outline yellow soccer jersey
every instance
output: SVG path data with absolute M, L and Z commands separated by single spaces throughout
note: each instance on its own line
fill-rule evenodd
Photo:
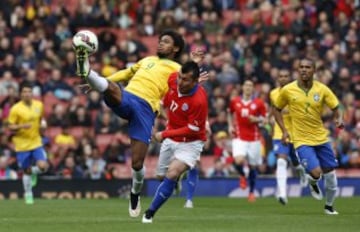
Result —
M 280 91 L 279 97 L 275 100 L 275 107 L 282 109 L 287 105 L 289 109 L 289 113 L 292 121 L 292 133 L 293 137 L 292 140 L 295 147 L 296 148 L 302 145 L 306 145 L 313 146 L 322 144 L 328 142 L 328 132 L 324 126 L 321 117 L 322 111 L 325 104 L 332 109 L 334 109 L 339 105 L 339 101 L 332 91 L 325 85 L 315 80 L 311 89 L 307 93 L 299 87 L 297 81 L 295 81 L 283 87 Z
M 159 111 L 160 105 L 160 101 L 168 90 L 168 79 L 170 74 L 174 72 L 178 72 L 180 69 L 180 64 L 168 59 L 162 59 L 156 56 L 151 56 L 143 59 L 138 62 L 129 68 L 118 72 L 114 74 L 106 79 L 117 82 L 122 81 L 127 81 L 131 79 L 125 89 L 129 92 L 143 99 L 148 102 L 151 106 L 154 112 Z
M 291 129 L 292 131 L 291 124 L 291 119 L 289 113 L 287 105 L 282 111 L 283 118 L 285 126 L 288 131 L 289 134 L 290 132 L 290 138 L 292 138 Z M 270 100 L 272 105 L 274 105 L 274 103 L 278 97 L 280 93 L 280 87 L 273 89 L 270 93 Z M 274 128 L 273 139 L 280 140 L 282 137 L 282 133 L 281 129 L 277 123 L 275 123 Z
M 19 129 L 12 138 L 13 143 L 16 151 L 29 151 L 42 146 L 42 141 L 40 133 L 40 127 L 41 119 L 43 115 L 43 105 L 40 101 L 36 100 L 32 100 L 31 106 L 26 105 L 23 101 L 20 101 L 11 107 L 8 119 L 9 124 L 21 124 L 30 123 L 31 127 L 27 129 Z

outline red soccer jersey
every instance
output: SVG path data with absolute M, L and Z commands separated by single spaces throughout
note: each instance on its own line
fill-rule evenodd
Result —
M 203 87 L 199 85 L 196 86 L 192 92 L 188 95 L 182 95 L 178 92 L 177 83 L 177 73 L 175 73 L 170 76 L 168 83 L 169 83 L 169 90 L 165 96 L 163 100 L 163 106 L 168 109 L 167 113 L 168 117 L 167 129 L 163 133 L 163 137 L 171 137 L 173 140 L 181 142 L 186 142 L 198 140 L 206 141 L 206 133 L 205 124 L 207 119 L 208 111 L 207 94 Z M 184 128 L 187 132 L 180 136 L 167 136 L 171 130 L 179 129 Z
M 264 117 L 266 116 L 266 108 L 264 102 L 260 99 L 256 98 L 249 101 L 245 103 L 240 97 L 236 97 L 231 100 L 230 105 L 230 111 L 234 116 L 234 126 L 236 137 L 246 141 L 255 141 L 260 139 L 260 133 L 258 123 L 254 123 L 250 122 L 249 117 L 250 115 L 254 116 L 259 117 L 259 116 Z

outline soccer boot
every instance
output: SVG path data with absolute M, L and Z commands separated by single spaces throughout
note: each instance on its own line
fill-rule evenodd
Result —
M 31 181 L 32 187 L 36 186 L 37 184 L 38 178 L 37 174 L 31 174 Z
M 25 200 L 25 204 L 30 205 L 34 204 L 33 194 L 31 193 L 25 193 L 24 196 Z
M 334 206 L 331 206 L 325 205 L 324 210 L 325 214 L 330 215 L 336 215 L 340 214 L 332 207 Z
M 79 76 L 85 78 L 89 75 L 90 71 L 89 55 L 87 50 L 86 48 L 82 46 L 79 46 L 75 48 L 76 60 L 76 67 L 77 65 L 76 74 Z
M 288 202 L 287 198 L 285 197 L 278 197 L 278 202 L 283 205 L 286 205 Z
M 240 176 L 239 183 L 240 188 L 244 190 L 247 188 L 247 181 L 245 176 Z
M 154 214 L 151 210 L 146 210 L 142 218 L 142 223 L 146 224 L 151 223 L 153 222 L 153 218 Z
M 313 183 L 315 184 L 309 184 L 311 194 L 314 198 L 318 200 L 322 200 L 323 199 L 323 195 L 322 192 L 317 183 Z
M 130 217 L 137 217 L 139 216 L 141 211 L 140 197 L 139 195 L 141 194 L 134 194 L 131 192 L 130 191 L 129 208 L 129 213 Z
M 254 193 L 249 193 L 248 198 L 248 202 L 252 203 L 256 201 L 256 197 Z
M 193 208 L 194 206 L 193 207 L 193 202 L 191 200 L 187 200 L 184 206 L 184 208 Z

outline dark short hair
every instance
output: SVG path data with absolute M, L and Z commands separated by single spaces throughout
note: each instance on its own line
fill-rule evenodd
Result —
M 188 61 L 184 63 L 181 68 L 181 73 L 183 73 L 183 74 L 192 72 L 192 78 L 194 79 L 198 79 L 200 74 L 200 72 L 199 67 L 197 63 L 193 61 Z
M 163 32 L 159 35 L 159 40 L 164 36 L 166 35 L 171 37 L 173 39 L 174 43 L 175 46 L 179 48 L 179 51 L 175 53 L 175 59 L 181 58 L 180 57 L 180 56 L 183 51 L 185 46 L 185 42 L 182 36 L 178 33 L 172 30 L 167 30 Z
M 29 81 L 25 81 L 21 83 L 19 89 L 20 93 L 24 88 L 28 88 L 32 89 L 33 87 L 32 83 L 28 82 Z

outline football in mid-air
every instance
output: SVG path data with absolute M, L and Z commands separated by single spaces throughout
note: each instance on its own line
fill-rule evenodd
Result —
M 98 49 L 98 39 L 96 35 L 96 34 L 91 31 L 87 30 L 79 30 L 73 37 L 73 46 L 75 49 L 79 47 L 85 47 L 89 54 L 91 54 L 95 53 Z

